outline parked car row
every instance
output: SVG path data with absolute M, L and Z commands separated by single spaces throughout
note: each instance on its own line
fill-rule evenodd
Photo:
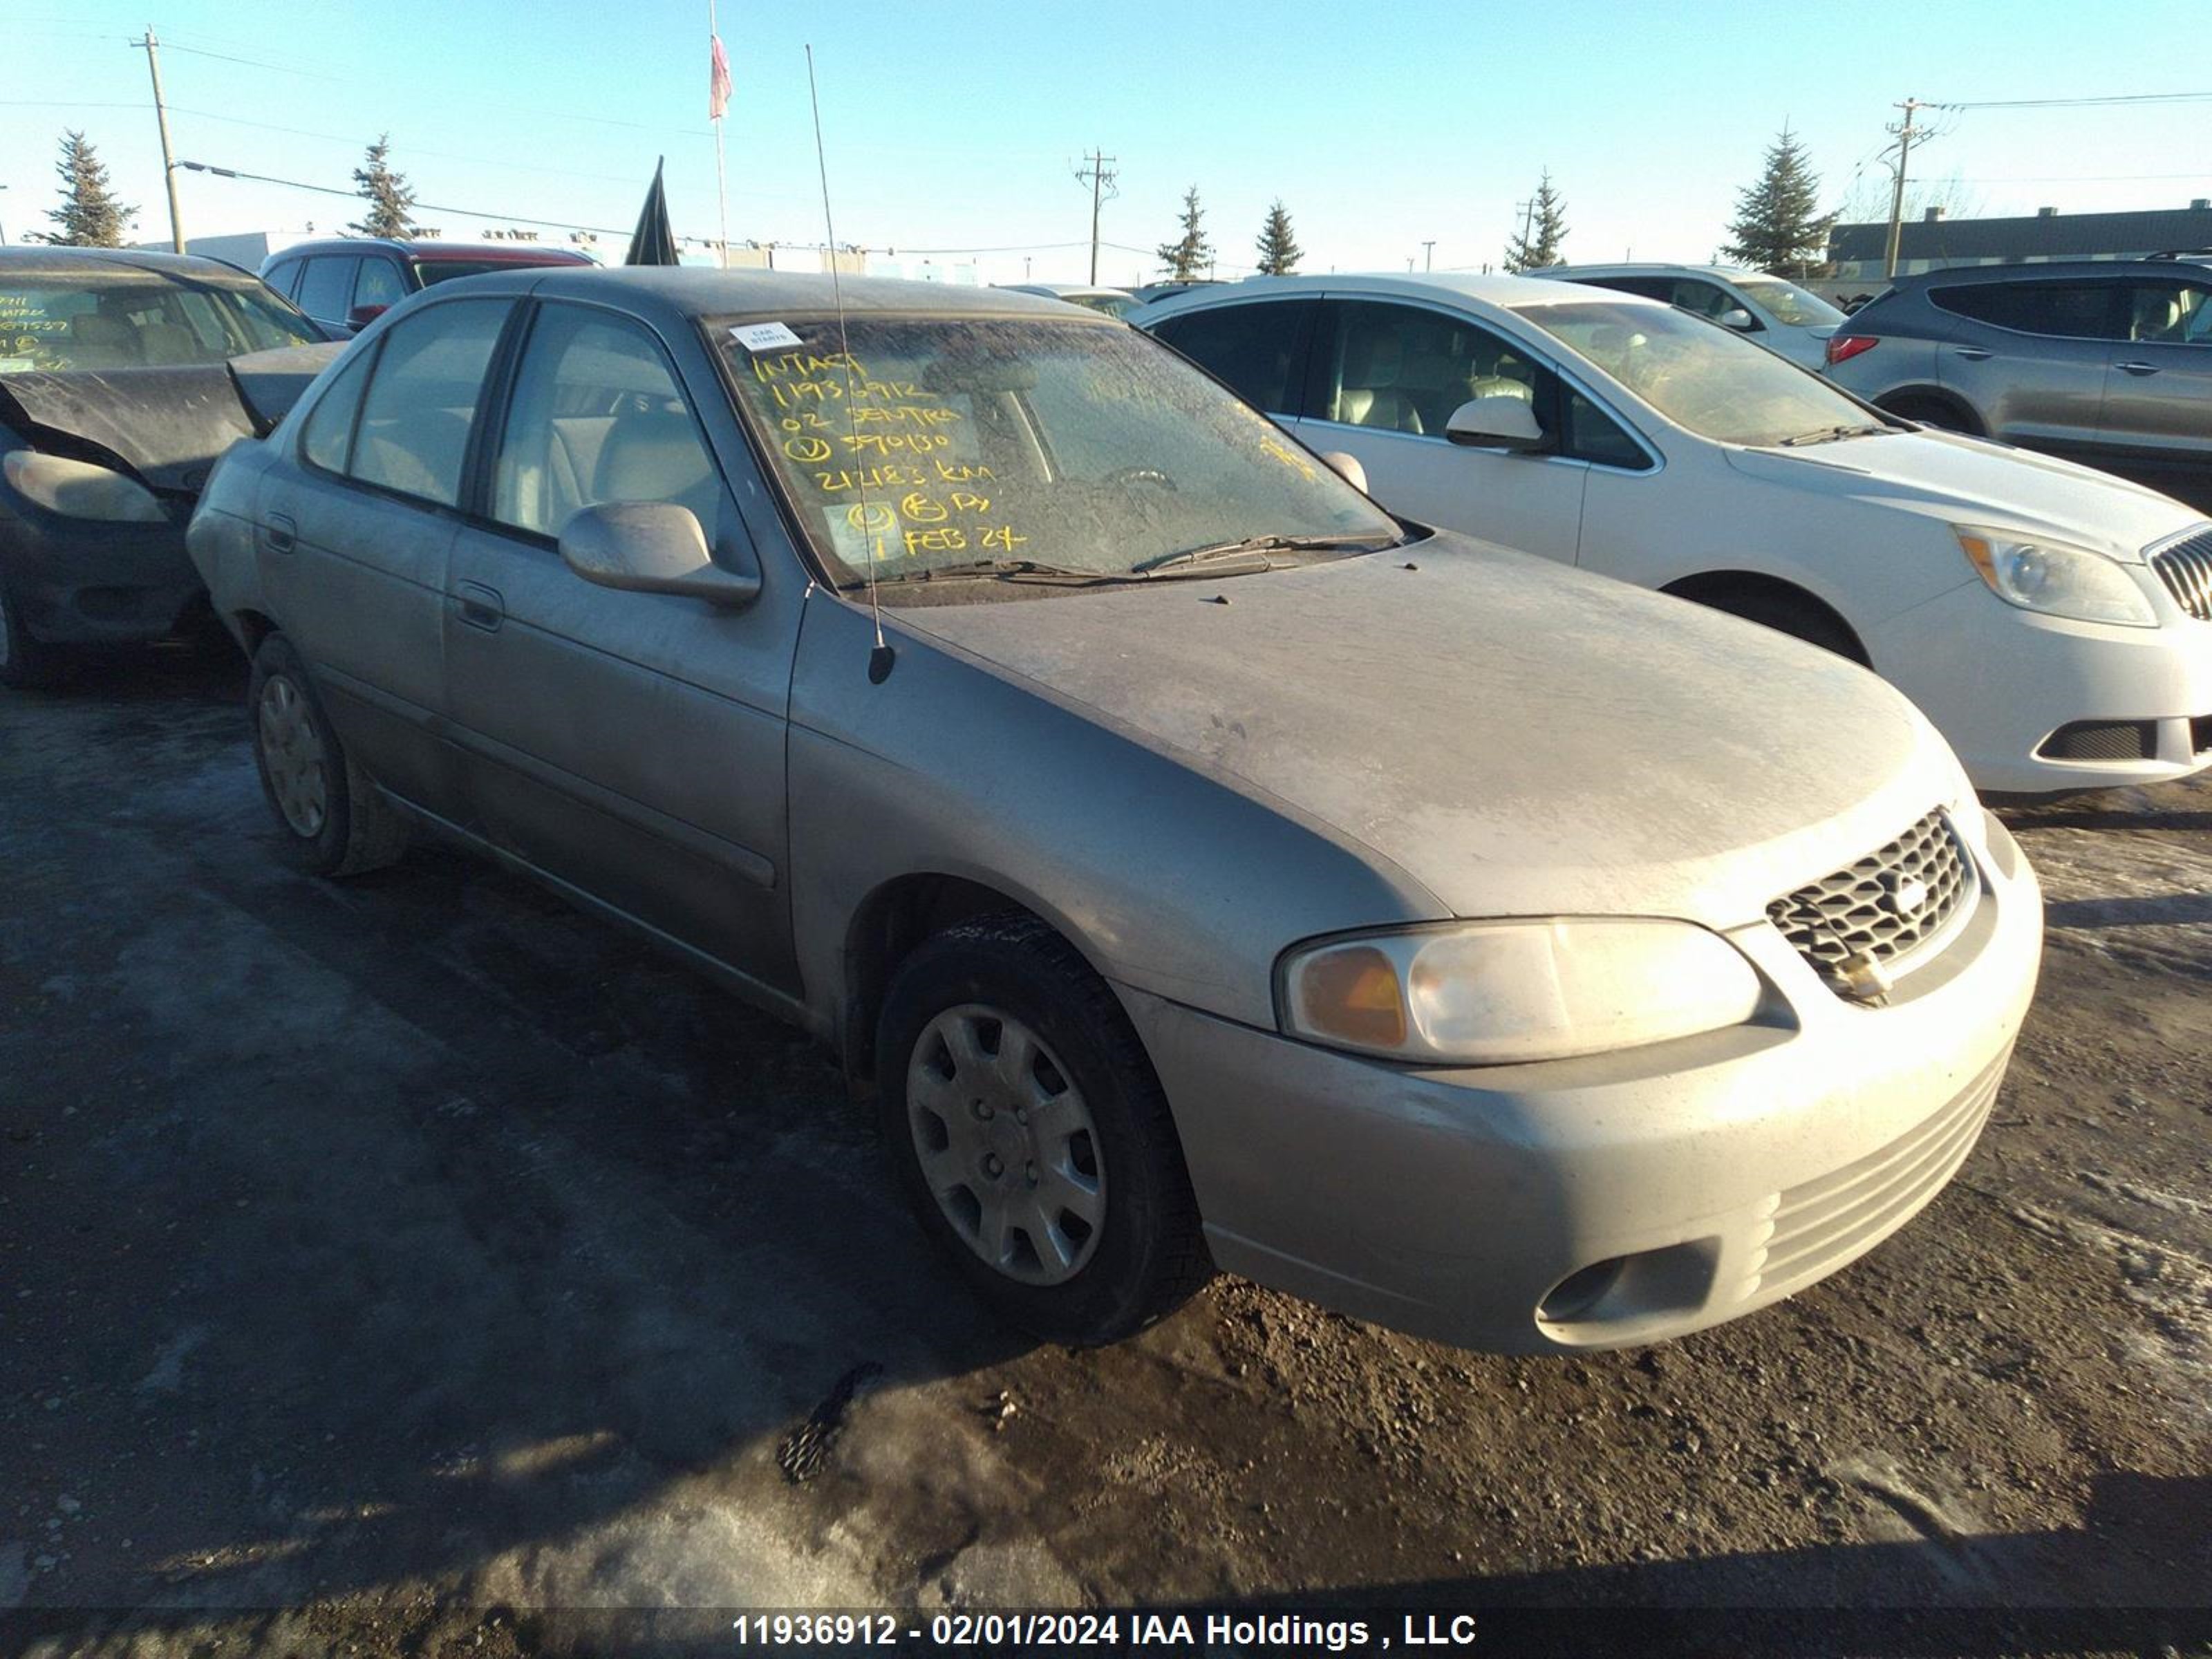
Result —
M 228 373 L 241 427 L 197 493 L 188 544 L 216 614 L 252 659 L 248 730 L 282 848 L 302 870 L 337 878 L 390 863 L 419 834 L 460 842 L 653 940 L 830 1044 L 878 1121 L 915 1212 L 973 1287 L 1014 1322 L 1062 1340 L 1110 1340 L 1159 1316 L 1218 1266 L 1401 1328 L 1484 1348 L 1558 1352 L 1664 1339 L 1747 1312 L 1832 1273 L 1910 1221 L 1966 1157 L 1987 1118 L 2035 982 L 2042 919 L 2036 878 L 1934 724 L 1950 726 L 1987 787 L 2045 789 L 2178 775 L 2212 760 L 2212 634 L 2160 575 L 2212 527 L 2151 493 L 1885 416 L 1717 325 L 1654 299 L 1523 279 L 1308 278 L 1202 289 L 1115 319 L 1024 293 L 763 273 L 532 268 L 434 283 L 363 324 L 311 382 L 252 358 Z M 2132 722 L 2138 753 L 2075 752 L 2063 731 Z M 103 512 L 88 485 L 24 510 Z

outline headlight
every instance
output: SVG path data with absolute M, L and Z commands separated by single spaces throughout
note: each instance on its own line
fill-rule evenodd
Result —
M 9 483 L 34 504 L 68 518 L 114 522 L 165 523 L 168 518 L 159 501 L 138 483 L 107 468 L 28 450 L 11 450 L 0 464 Z
M 2142 627 L 2157 627 L 2159 619 L 2142 592 L 2124 567 L 2108 556 L 2086 550 L 2022 538 L 2002 532 L 1958 525 L 1953 527 L 1962 550 L 1993 593 L 2022 609 L 2073 619 Z
M 1717 935 L 1687 923 L 1656 920 L 1595 918 L 1475 922 L 1341 938 L 1294 950 L 1279 969 L 1279 1018 L 1285 1033 L 1326 1045 L 1401 1060 L 1474 1065 L 1534 1061 L 1625 1048 L 1744 1023 L 1761 1001 L 1761 982 L 1746 959 Z

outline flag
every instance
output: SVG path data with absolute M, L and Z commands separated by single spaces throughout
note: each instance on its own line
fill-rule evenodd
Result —
M 666 205 L 659 161 L 624 259 L 625 265 L 675 265 L 680 262 Z
M 718 35 L 710 34 L 711 50 L 709 110 L 710 120 L 720 120 L 726 112 L 732 90 L 732 81 L 723 46 Z

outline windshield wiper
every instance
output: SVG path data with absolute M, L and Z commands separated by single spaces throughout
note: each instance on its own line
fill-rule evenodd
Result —
M 924 568 L 877 576 L 878 584 L 1007 575 L 1030 574 L 1093 580 L 1114 580 L 1118 573 L 1074 569 L 1025 559 L 984 559 Z
M 1780 440 L 1778 447 L 1803 447 L 1850 438 L 1885 434 L 1897 429 L 1888 425 L 1860 423 L 1838 425 L 1822 428 Z
M 1245 567 L 1256 570 L 1273 568 L 1264 556 L 1269 553 L 1323 550 L 1347 548 L 1372 548 L 1389 544 L 1387 539 L 1372 536 L 1347 538 L 1340 536 L 1267 534 L 1202 546 L 1146 559 L 1132 567 L 1132 574 L 1145 576 L 1198 566 L 1212 568 L 1224 563 L 1234 563 L 1240 573 Z

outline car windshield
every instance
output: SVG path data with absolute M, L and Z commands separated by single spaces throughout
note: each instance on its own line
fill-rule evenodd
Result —
M 810 538 L 841 583 L 863 580 L 872 556 L 880 579 L 906 579 L 994 564 L 1094 578 L 1125 577 L 1182 556 L 1266 538 L 1270 556 L 1395 543 L 1396 524 L 1261 415 L 1146 335 L 1081 319 L 872 316 L 851 318 L 842 342 L 835 319 L 714 322 L 709 332 L 728 360 L 743 408 L 783 480 Z
M 1784 280 L 1769 276 L 1739 276 L 1734 279 L 1738 286 L 1776 319 L 1788 325 L 1808 327 L 1836 325 L 1844 321 L 1845 313 L 1822 298 Z
M 209 281 L 167 272 L 119 268 L 112 272 L 51 277 L 0 274 L 0 374 L 216 363 L 241 354 L 321 341 L 312 325 L 258 286 Z
M 1675 309 L 1624 300 L 1537 305 L 1519 308 L 1517 315 L 1550 335 L 1663 416 L 1694 434 L 1717 441 L 1759 447 L 1881 428 L 1877 418 L 1821 380 L 1729 330 Z

